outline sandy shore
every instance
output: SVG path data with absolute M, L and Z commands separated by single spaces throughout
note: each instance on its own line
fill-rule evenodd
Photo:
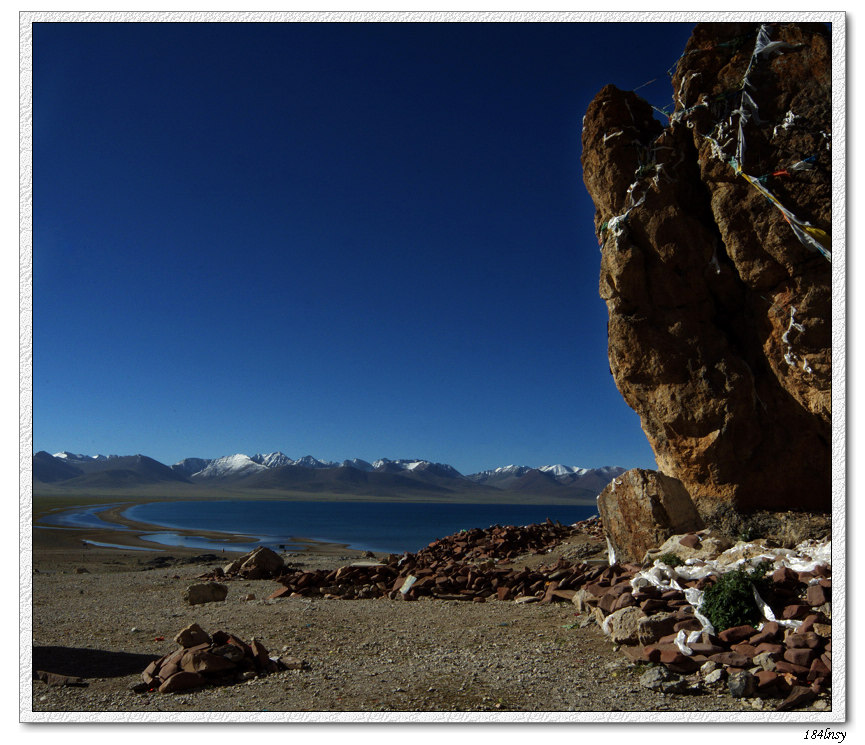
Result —
M 225 545 L 255 542 L 255 536 L 245 536 L 211 531 L 171 529 L 131 520 L 122 514 L 134 505 L 163 500 L 142 498 L 123 500 L 90 498 L 60 501 L 51 498 L 35 497 L 33 503 L 33 544 L 34 556 L 38 554 L 44 562 L 52 560 L 62 566 L 72 557 L 86 567 L 94 562 L 98 566 L 106 560 L 117 559 L 118 555 L 125 559 L 140 558 L 144 555 L 171 555 L 181 557 L 191 557 L 205 553 L 214 553 L 214 549 L 162 545 L 141 539 L 138 534 L 163 533 L 168 532 L 183 536 L 197 536 Z M 105 508 L 96 513 L 99 519 L 113 527 L 60 528 L 45 525 L 45 519 L 52 515 L 77 508 L 97 507 L 104 504 Z M 317 541 L 302 537 L 293 537 L 294 551 L 311 552 L 323 557 L 336 556 L 356 556 L 362 553 L 350 549 L 344 544 Z M 215 552 L 231 555 L 231 548 Z M 235 551 L 242 554 L 249 549 L 238 547 Z

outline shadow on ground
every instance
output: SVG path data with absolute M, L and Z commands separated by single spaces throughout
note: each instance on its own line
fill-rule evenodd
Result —
M 141 672 L 156 657 L 149 655 L 82 648 L 73 648 L 58 646 L 33 646 L 33 671 L 42 670 L 68 676 L 87 678 L 104 678 L 121 677 Z

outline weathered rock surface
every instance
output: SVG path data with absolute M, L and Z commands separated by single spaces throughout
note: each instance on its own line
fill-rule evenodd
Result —
M 224 601 L 227 595 L 228 589 L 226 585 L 214 582 L 205 582 L 191 585 L 187 587 L 183 595 L 184 600 L 191 605 Z
M 828 31 L 818 24 L 721 24 L 698 24 L 672 77 L 676 108 L 666 128 L 654 117 L 652 107 L 633 93 L 606 86 L 591 103 L 584 120 L 582 161 L 585 184 L 596 206 L 595 222 L 601 246 L 600 294 L 609 308 L 609 364 L 620 392 L 638 414 L 662 472 L 680 479 L 705 515 L 721 504 L 745 511 L 781 508 L 828 512 L 831 498 L 831 265 L 822 252 L 831 226 L 831 54 Z M 759 189 L 767 189 L 788 212 L 791 222 Z
M 641 561 L 648 551 L 662 544 L 671 535 L 701 529 L 705 527 L 690 496 L 680 481 L 658 472 L 641 469 L 631 469 L 612 481 L 598 497 L 598 508 L 605 533 L 618 561 Z

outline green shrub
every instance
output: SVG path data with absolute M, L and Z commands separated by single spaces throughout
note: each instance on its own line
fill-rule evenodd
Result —
M 733 627 L 748 624 L 756 626 L 763 617 L 754 597 L 753 588 L 756 587 L 759 594 L 765 599 L 769 589 L 769 584 L 764 575 L 767 569 L 765 562 L 752 569 L 736 569 L 721 575 L 718 581 L 704 590 L 700 612 L 708 618 L 717 632 Z
M 672 568 L 684 564 L 683 560 L 673 552 L 668 552 L 658 557 L 658 561 L 659 560 L 668 566 Z

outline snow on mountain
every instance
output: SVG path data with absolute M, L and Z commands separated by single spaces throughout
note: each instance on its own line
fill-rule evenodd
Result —
M 448 464 L 434 463 L 426 460 L 416 459 L 402 459 L 392 460 L 384 458 L 373 462 L 372 466 L 374 470 L 394 472 L 398 471 L 421 472 L 427 472 L 439 475 L 457 478 L 464 478 L 461 473 Z
M 74 454 L 67 451 L 53 454 L 54 457 L 58 458 L 70 463 L 79 462 L 106 461 L 110 457 L 117 457 L 115 456 L 107 456 L 99 454 L 93 456 L 82 454 Z
M 472 474 L 466 477 L 474 481 L 479 481 L 487 480 L 491 478 L 518 477 L 523 475 L 533 469 L 528 466 L 509 465 Z
M 569 475 L 585 475 L 590 469 L 574 466 L 566 466 L 559 464 L 556 465 L 548 465 L 539 467 L 538 470 L 549 473 L 557 477 Z
M 311 468 L 329 468 L 336 467 L 338 464 L 328 461 L 322 461 L 317 459 L 310 455 L 307 455 L 292 462 L 292 465 Z
M 266 466 L 254 462 L 250 457 L 243 454 L 237 454 L 212 460 L 203 470 L 191 475 L 195 481 L 221 478 L 246 476 L 258 472 L 268 470 Z
M 587 488 L 595 488 L 599 483 L 601 489 L 613 478 L 623 473 L 626 469 L 615 466 L 607 466 L 593 469 L 583 467 L 558 464 L 536 467 L 510 465 L 469 475 L 467 478 L 478 483 L 484 483 L 505 485 L 527 474 L 531 471 L 536 471 L 548 474 L 561 484 L 578 484 Z
M 296 462 L 282 452 L 278 451 L 273 453 L 263 454 L 256 454 L 251 457 L 251 461 L 269 468 L 274 468 L 289 465 L 294 465 Z
M 554 480 L 563 486 L 601 491 L 610 481 L 628 469 L 617 466 L 589 468 L 559 464 L 534 467 L 513 464 L 464 476 L 450 465 L 419 459 L 379 459 L 371 463 L 358 458 L 348 459 L 339 463 L 320 460 L 310 455 L 294 460 L 280 451 L 250 456 L 240 453 L 215 459 L 187 458 L 170 467 L 174 472 L 196 481 L 240 478 L 289 465 L 313 469 L 344 468 L 348 467 L 367 472 L 414 474 L 423 481 L 442 478 L 466 479 L 474 483 L 506 489 L 543 474 L 545 478 Z M 122 456 L 86 455 L 63 451 L 52 456 L 63 462 L 89 471 L 99 463 L 118 459 Z
M 350 467 L 361 471 L 368 472 L 374 470 L 373 465 L 366 461 L 358 458 L 346 459 L 341 463 L 341 467 Z
M 171 466 L 172 470 L 188 478 L 206 468 L 209 464 L 213 462 L 212 459 L 207 459 L 191 457 L 182 460 L 176 463 Z

